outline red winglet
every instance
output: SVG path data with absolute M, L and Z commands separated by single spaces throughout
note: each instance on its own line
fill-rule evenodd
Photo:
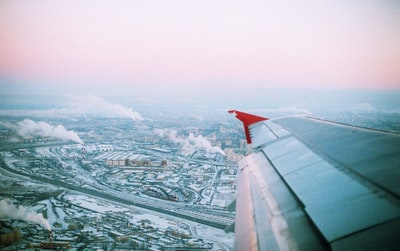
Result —
M 247 143 L 251 145 L 251 141 L 250 132 L 248 127 L 252 124 L 262 121 L 268 120 L 268 118 L 266 118 L 250 114 L 242 112 L 235 110 L 231 110 L 227 112 L 236 115 L 234 116 L 243 122 Z

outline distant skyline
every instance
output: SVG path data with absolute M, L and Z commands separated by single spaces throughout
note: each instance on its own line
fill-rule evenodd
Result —
M 331 89 L 340 88 L 400 89 L 400 3 L 392 0 L 375 1 L 371 0 L 285 1 L 186 1 L 182 0 L 162 1 L 135 1 L 121 0 L 117 1 L 91 0 L 84 1 L 18 0 L 2 0 L 0 6 L 0 85 L 20 84 L 45 89 L 48 85 L 57 90 L 90 90 L 94 88 L 102 89 L 108 94 L 119 91 L 126 96 L 126 91 L 159 89 L 160 95 L 169 95 L 182 90 L 189 93 L 191 89 L 214 88 L 222 89 L 259 88 L 314 88 Z

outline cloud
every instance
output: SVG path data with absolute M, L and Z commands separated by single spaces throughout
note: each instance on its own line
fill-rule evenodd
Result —
M 49 222 L 44 218 L 42 214 L 37 213 L 33 211 L 31 211 L 26 208 L 22 206 L 18 207 L 12 204 L 11 204 L 8 200 L 4 199 L 0 201 L 0 218 L 12 218 L 12 219 L 28 221 L 33 222 L 39 224 L 44 227 L 51 232 L 51 228 Z
M 128 107 L 116 103 L 112 103 L 102 98 L 92 95 L 77 96 L 73 95 L 69 95 L 64 103 L 61 104 L 61 108 L 57 108 L 42 110 L 17 110 L 6 110 L 0 109 L 0 115 L 11 116 L 25 116 L 61 118 L 82 117 L 118 118 L 129 118 L 135 121 L 140 121 L 144 120 L 141 114 Z
M 88 95 L 84 96 L 71 96 L 67 104 L 69 111 L 70 112 L 77 115 L 103 117 L 124 117 L 132 119 L 134 121 L 139 121 L 144 120 L 140 113 L 136 112 L 132 108 L 126 107 L 122 105 L 110 102 L 102 98 L 92 95 Z
M 159 136 L 168 138 L 171 142 L 176 143 L 181 145 L 181 150 L 184 152 L 190 153 L 200 149 L 205 150 L 212 153 L 219 153 L 223 155 L 225 155 L 224 151 L 220 148 L 216 146 L 212 146 L 211 142 L 206 139 L 202 135 L 196 136 L 192 133 L 189 133 L 188 137 L 184 137 L 184 136 L 178 134 L 176 130 L 168 129 L 155 129 L 154 132 Z
M 59 138 L 57 139 L 71 140 L 81 144 L 83 144 L 83 142 L 80 138 L 75 132 L 71 130 L 67 130 L 61 125 L 53 126 L 47 123 L 42 121 L 36 122 L 32 120 L 28 119 L 24 119 L 16 124 L 1 122 L 2 125 L 7 128 L 16 131 L 17 134 L 23 137 L 38 136 Z

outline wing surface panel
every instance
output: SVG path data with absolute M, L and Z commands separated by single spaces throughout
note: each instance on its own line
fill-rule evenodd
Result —
M 272 121 L 266 121 L 266 123 L 264 123 L 277 137 L 281 138 L 285 136 L 290 135 L 290 132 L 285 129 L 280 125 L 275 123 Z
M 252 127 L 254 128 L 250 131 L 252 140 L 252 146 L 255 147 L 262 145 L 266 140 L 268 141 L 272 141 L 278 138 L 279 137 L 275 134 L 273 132 L 265 123 L 262 123 L 258 126 Z
M 304 204 L 305 210 L 329 243 L 347 235 L 396 218 L 400 216 L 400 211 L 398 205 L 391 203 L 395 199 L 381 199 L 381 195 L 385 193 L 354 174 L 347 172 L 346 169 L 339 166 L 335 166 L 319 157 L 294 137 L 290 137 L 272 143 L 262 149 L 267 158 L 272 162 L 275 168 L 291 189 L 295 193 L 297 198 Z M 377 211 L 383 214 L 378 216 L 374 213 Z M 359 213 L 353 215 L 352 210 Z
M 261 151 L 250 155 L 238 163 L 240 172 L 237 179 L 238 185 L 241 189 L 238 191 L 237 202 L 237 208 L 243 208 L 236 211 L 235 236 L 235 250 L 325 250 L 326 244 L 318 231 L 315 229 L 302 209 L 301 204 L 297 201 L 288 188 L 265 157 Z M 251 204 L 245 204 L 251 201 Z M 242 195 L 246 192 L 246 196 Z
M 238 183 L 238 190 L 248 189 L 252 198 L 253 218 L 258 237 L 256 241 L 258 250 L 265 250 L 261 242 L 275 243 L 279 250 L 316 250 L 320 249 L 349 250 L 375 248 L 379 246 L 382 250 L 395 250 L 400 244 L 400 236 L 389 231 L 400 231 L 400 135 L 334 123 L 306 117 L 289 117 L 258 122 L 249 126 L 249 131 L 253 142 L 252 146 L 255 152 L 246 157 L 242 162 L 247 170 L 248 182 L 247 189 Z M 274 226 L 276 214 L 281 216 L 278 221 L 284 222 L 285 227 L 276 232 Z M 274 237 L 274 241 L 264 236 L 272 231 Z M 377 242 L 391 244 L 382 248 Z M 271 200 L 275 206 L 279 210 L 271 210 Z M 238 201 L 239 208 L 247 206 Z M 265 230 L 265 225 L 270 226 L 270 230 Z M 281 237 L 277 232 L 286 234 Z M 241 226 L 236 224 L 236 231 Z M 310 231 L 301 232 L 303 228 Z M 379 233 L 388 230 L 387 234 Z M 364 237 L 369 240 L 362 241 Z M 302 233 L 300 238 L 298 231 Z
M 279 172 L 283 175 L 287 174 L 296 170 L 300 169 L 318 162 L 324 162 L 324 160 L 317 155 L 311 151 L 303 144 L 297 140 L 293 137 L 288 137 L 271 144 L 265 146 L 262 150 L 274 164 L 275 166 L 279 167 Z
M 367 231 L 360 232 L 356 234 L 348 236 L 347 237 L 334 242 L 333 242 L 331 246 L 333 251 L 344 251 L 365 250 L 369 251 L 384 250 L 398 250 L 399 244 L 399 235 L 398 233 L 400 225 L 400 219 L 396 219 L 398 220 L 383 224 L 375 227 Z
M 324 156 L 361 175 L 365 178 L 378 185 L 400 198 L 400 135 L 396 134 L 361 128 L 357 128 L 345 125 L 308 118 L 294 117 L 279 120 L 275 122 L 283 126 L 297 138 L 306 144 L 315 151 L 322 152 Z

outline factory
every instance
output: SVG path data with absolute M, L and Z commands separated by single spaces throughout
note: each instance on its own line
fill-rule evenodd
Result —
M 69 250 L 71 247 L 70 243 L 67 242 L 53 241 L 53 236 L 52 231 L 50 231 L 49 236 L 49 242 L 43 242 L 38 245 L 32 245 L 32 247 L 37 248 L 48 250 Z
M 111 167 L 116 167 L 121 166 L 119 167 L 130 166 L 151 166 L 151 162 L 148 160 L 146 160 L 146 156 L 128 151 L 116 151 L 114 152 L 107 152 L 96 157 L 95 160 L 103 162 L 108 166 Z

